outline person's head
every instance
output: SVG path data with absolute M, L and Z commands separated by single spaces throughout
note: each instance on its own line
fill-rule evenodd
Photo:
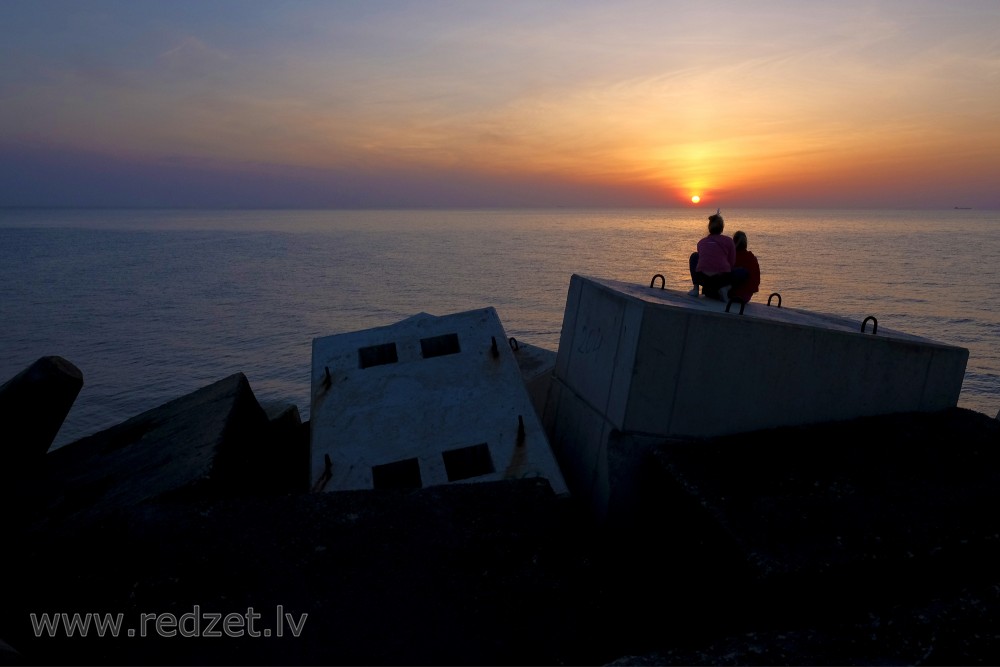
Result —
M 724 221 L 722 216 L 718 213 L 711 215 L 708 219 L 708 230 L 710 234 L 721 234 L 724 228 Z
M 737 250 L 747 250 L 747 235 L 742 231 L 736 231 L 733 236 L 733 240 Z

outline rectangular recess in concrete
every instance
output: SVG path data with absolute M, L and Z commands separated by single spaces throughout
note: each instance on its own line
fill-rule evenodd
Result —
M 495 468 L 492 461 L 487 443 L 481 443 L 476 445 L 443 451 L 442 455 L 449 482 L 477 477 L 495 472 Z
M 420 339 L 421 354 L 424 359 L 460 353 L 461 350 L 457 333 L 450 333 L 441 335 Z
M 386 343 L 383 344 L 364 347 L 358 350 L 359 363 L 359 367 L 363 369 L 376 366 L 389 364 L 398 362 L 397 348 L 395 343 Z
M 372 466 L 373 489 L 409 489 L 422 488 L 422 483 L 418 458 L 410 458 L 389 463 Z

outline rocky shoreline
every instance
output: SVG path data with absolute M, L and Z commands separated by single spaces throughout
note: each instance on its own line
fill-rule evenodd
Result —
M 77 372 L 66 360 L 50 359 L 0 387 L 0 414 L 8 430 L 3 449 L 3 525 L 8 551 L 0 632 L 0 662 L 12 664 L 988 664 L 1000 663 L 1000 516 L 1000 421 L 967 409 L 898 414 L 698 440 L 632 443 L 642 461 L 627 509 L 597 522 L 575 498 L 555 495 L 544 479 L 455 484 L 405 491 L 308 491 L 308 428 L 293 406 L 260 407 L 245 377 L 239 373 L 90 437 L 45 453 L 73 399 Z M 36 631 L 31 614 L 122 614 L 119 636 Z M 212 618 L 239 615 L 221 637 L 207 633 Z

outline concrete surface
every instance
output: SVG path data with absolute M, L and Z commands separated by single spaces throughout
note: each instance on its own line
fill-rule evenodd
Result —
M 126 507 L 136 506 L 165 495 L 184 493 L 218 495 L 290 488 L 285 454 L 276 451 L 270 438 L 269 422 L 242 373 L 237 373 L 130 419 L 114 427 L 50 451 L 38 476 L 24 480 L 35 499 L 31 508 L 39 514 L 38 525 L 63 524 L 77 528 L 89 521 L 99 520 Z
M 881 323 L 877 328 L 830 315 L 755 303 L 747 304 L 742 315 L 736 303 L 728 313 L 722 302 L 677 291 L 574 275 L 570 283 L 556 365 L 542 420 L 571 490 L 589 498 L 597 515 L 605 513 L 612 494 L 607 461 L 609 438 L 625 435 L 664 438 L 703 438 L 776 427 L 836 421 L 865 416 L 917 411 L 934 411 L 957 406 L 969 350 L 896 331 Z
M 438 317 L 422 314 L 389 326 L 319 338 L 313 340 L 310 477 L 314 489 L 326 491 L 383 488 L 418 488 L 440 484 L 538 477 L 547 479 L 558 494 L 567 490 L 522 377 L 522 371 L 493 307 Z

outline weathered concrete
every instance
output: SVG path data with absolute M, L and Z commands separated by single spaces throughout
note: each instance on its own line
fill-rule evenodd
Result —
M 570 284 L 556 365 L 542 420 L 571 489 L 589 497 L 598 515 L 606 511 L 612 492 L 607 465 L 608 443 L 613 434 L 670 438 L 710 437 L 781 426 L 827 422 L 878 414 L 939 410 L 957 406 L 969 351 L 897 331 L 881 325 L 876 328 L 833 316 L 762 304 L 749 303 L 741 316 L 738 303 L 727 314 L 724 303 L 675 291 L 573 275 Z
M 23 466 L 37 463 L 49 449 L 84 384 L 81 371 L 69 361 L 59 356 L 47 356 L 39 359 L 0 387 L 0 420 L 5 434 L 0 449 L 0 467 L 6 475 L 17 475 Z
M 286 469 L 285 453 L 272 441 L 269 422 L 242 373 L 238 373 L 130 419 L 114 427 L 58 448 L 47 455 L 42 477 L 31 484 L 32 493 L 39 497 L 39 512 L 44 518 L 41 523 L 53 522 L 80 523 L 170 494 L 189 493 L 215 495 L 264 492 L 288 487 L 288 481 L 274 471 Z
M 520 369 L 523 381 L 536 412 L 540 418 L 543 413 L 557 356 L 557 352 L 518 341 L 514 341 L 511 346 Z
M 420 314 L 394 325 L 314 339 L 312 359 L 311 472 L 312 487 L 318 491 L 402 488 L 416 488 L 454 482 L 473 482 L 532 477 L 546 478 L 557 493 L 566 493 L 566 487 L 524 383 L 521 369 L 493 307 L 438 317 Z

